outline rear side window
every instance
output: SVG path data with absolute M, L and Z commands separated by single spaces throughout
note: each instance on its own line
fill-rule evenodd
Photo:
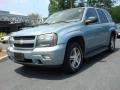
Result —
M 104 10 L 106 15 L 107 15 L 107 19 L 108 17 L 109 22 L 113 22 L 112 18 L 108 11 Z
M 96 17 L 98 19 L 97 13 L 96 12 L 94 8 L 89 8 L 87 11 L 86 15 L 86 19 L 88 19 L 90 17 Z M 98 21 L 94 23 L 98 24 L 100 22 Z
M 98 9 L 97 10 L 97 11 L 99 15 L 101 22 L 102 23 L 108 23 L 108 20 L 106 16 L 102 10 Z

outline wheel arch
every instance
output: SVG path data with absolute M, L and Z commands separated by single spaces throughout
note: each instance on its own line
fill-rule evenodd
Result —
M 68 46 L 72 44 L 71 43 L 75 44 L 73 43 L 76 42 L 80 43 L 81 47 L 82 45 L 81 49 L 83 50 L 83 48 L 85 45 L 85 43 L 83 37 L 79 36 L 77 36 L 70 38 L 67 42 L 66 50 L 64 51 L 66 51 L 65 56 L 64 62 L 63 63 L 63 67 L 65 68 L 65 72 L 66 71 L 69 73 L 73 73 L 79 70 L 82 65 L 84 57 L 84 55 L 82 51 L 82 56 L 81 60 L 80 65 L 77 69 L 73 70 L 74 69 L 70 68 L 70 66 L 71 68 L 70 63 L 68 59 L 68 53 L 70 53 L 70 51 L 68 50 L 70 50 L 70 46 Z M 69 49 L 67 49 L 68 47 Z
M 85 42 L 83 37 L 81 36 L 76 36 L 71 38 L 67 41 L 66 50 L 67 48 L 70 43 L 77 42 L 81 45 L 82 51 L 85 52 Z
M 116 36 L 116 32 L 117 31 L 113 30 L 111 31 L 111 35 L 112 35 Z

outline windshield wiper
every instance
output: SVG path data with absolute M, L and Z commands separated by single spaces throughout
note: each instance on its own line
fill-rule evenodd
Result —
M 81 20 L 79 19 L 75 19 L 71 20 L 66 21 L 68 22 L 77 22 Z
M 62 22 L 65 23 L 70 23 L 66 21 L 58 21 L 60 22 L 55 22 L 51 24 L 62 23 Z
M 73 19 L 73 20 L 61 21 L 55 22 L 53 23 L 49 23 L 45 22 L 46 23 L 42 23 L 39 25 L 47 25 L 59 23 L 67 23 L 80 21 L 80 19 Z
M 39 25 L 50 25 L 50 23 L 42 23 Z
M 62 21 L 61 21 L 53 23 L 51 24 L 59 23 L 63 23 L 61 22 L 65 23 L 76 22 L 81 20 L 79 19 L 72 19 L 74 20 Z

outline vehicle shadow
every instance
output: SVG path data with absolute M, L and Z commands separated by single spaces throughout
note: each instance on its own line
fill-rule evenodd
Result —
M 83 70 L 87 69 L 93 65 L 99 62 L 103 63 L 108 62 L 110 61 L 108 59 L 104 59 L 111 55 L 119 51 L 119 48 L 115 48 L 117 49 L 113 52 L 105 51 L 97 55 L 90 58 L 86 59 L 84 63 L 81 71 L 79 72 L 85 71 Z
M 103 63 L 104 61 L 104 63 L 108 61 L 106 60 L 107 61 L 103 60 L 103 59 L 111 55 L 112 54 L 117 52 L 118 50 L 119 52 L 119 48 L 118 48 L 114 51 L 116 52 L 111 53 L 106 51 L 102 53 L 88 59 L 87 58 L 83 64 L 83 66 L 80 71 L 74 74 L 68 74 L 64 72 L 61 68 L 47 68 L 33 67 L 27 67 L 23 66 L 16 69 L 15 68 L 15 72 L 25 77 L 30 78 L 42 79 L 47 80 L 61 80 L 69 78 L 78 74 L 80 74 L 87 69 L 88 69 L 96 63 L 101 62 Z

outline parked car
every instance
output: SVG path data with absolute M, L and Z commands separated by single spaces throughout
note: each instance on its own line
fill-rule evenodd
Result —
M 120 38 L 120 24 L 117 24 L 117 28 L 116 32 L 117 34 L 117 38 Z
M 4 36 L 0 38 L 0 42 L 4 43 L 8 43 L 9 37 L 9 35 L 5 36 Z
M 116 31 L 116 26 L 111 17 L 111 16 L 106 10 L 98 8 L 88 7 L 83 7 L 81 8 L 76 8 L 58 12 L 52 15 L 41 25 L 37 27 L 31 29 L 19 31 L 11 34 L 10 40 L 10 44 L 7 51 L 10 59 L 17 63 L 25 65 L 31 65 L 48 66 L 46 67 L 55 66 L 62 66 L 66 72 L 73 73 L 79 70 L 85 58 L 88 58 L 102 52 L 106 50 L 113 51 L 115 50 L 115 40 L 116 34 L 115 29 Z

